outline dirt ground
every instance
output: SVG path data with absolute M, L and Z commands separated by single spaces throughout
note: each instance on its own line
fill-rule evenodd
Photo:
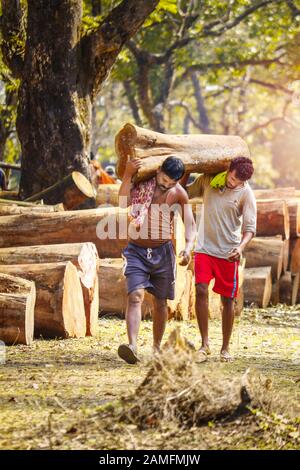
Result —
M 257 411 L 230 421 L 211 421 L 202 426 L 183 428 L 173 423 L 162 423 L 158 428 L 140 429 L 136 424 L 120 423 L 117 418 L 121 397 L 133 394 L 149 369 L 152 360 L 151 347 L 152 324 L 150 320 L 142 323 L 139 342 L 141 362 L 135 366 L 125 365 L 116 354 L 119 343 L 126 342 L 126 332 L 124 320 L 106 317 L 99 320 L 99 331 L 97 336 L 92 338 L 61 340 L 36 340 L 31 347 L 15 346 L 6 348 L 6 363 L 0 366 L 0 449 L 273 449 L 300 449 L 299 427 L 300 423 L 299 405 L 300 401 L 300 306 L 291 308 L 278 306 L 270 309 L 247 309 L 235 324 L 231 350 L 236 360 L 230 364 L 220 364 L 218 354 L 221 343 L 221 325 L 219 320 L 210 321 L 210 331 L 212 354 L 207 363 L 199 364 L 199 371 L 213 370 L 232 377 L 241 376 L 248 367 L 254 368 L 272 380 L 272 385 L 285 404 L 282 410 L 265 415 Z M 166 337 L 178 324 L 184 336 L 199 347 L 199 335 L 196 322 L 171 322 L 167 326 Z

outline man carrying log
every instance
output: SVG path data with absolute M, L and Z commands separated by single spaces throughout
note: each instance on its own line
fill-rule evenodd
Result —
M 201 360 L 206 360 L 210 352 L 208 333 L 208 286 L 211 280 L 215 279 L 213 291 L 221 295 L 222 305 L 222 323 L 223 341 L 220 354 L 221 361 L 229 362 L 233 359 L 229 352 L 229 345 L 234 319 L 234 299 L 237 295 L 238 289 L 238 269 L 239 261 L 243 251 L 256 232 L 256 202 L 254 194 L 247 181 L 251 178 L 254 171 L 252 161 L 245 157 L 237 157 L 231 161 L 229 170 L 214 176 L 206 175 L 201 175 L 190 185 L 186 187 L 189 198 L 203 196 L 203 203 L 195 250 L 196 314 L 202 340 L 202 344 L 200 350 Z M 188 178 L 187 173 L 182 180 L 183 185 Z
M 137 350 L 137 340 L 141 317 L 141 310 L 145 289 L 154 296 L 153 327 L 153 352 L 159 351 L 167 319 L 167 299 L 174 299 L 174 294 L 176 270 L 176 258 L 172 240 L 174 216 L 177 211 L 181 212 L 185 226 L 185 236 L 186 242 L 185 249 L 179 254 L 182 265 L 186 265 L 190 262 L 191 253 L 196 235 L 196 229 L 191 208 L 188 203 L 187 193 L 179 183 L 185 171 L 184 165 L 180 159 L 170 156 L 163 163 L 152 178 L 133 187 L 132 178 L 138 171 L 142 163 L 140 159 L 128 160 L 119 193 L 119 207 L 127 207 L 131 204 L 131 221 L 129 225 L 129 244 L 123 251 L 124 262 L 124 273 L 126 277 L 128 297 L 126 313 L 126 321 L 129 344 L 123 344 L 118 347 L 118 355 L 129 364 L 133 364 L 138 361 Z

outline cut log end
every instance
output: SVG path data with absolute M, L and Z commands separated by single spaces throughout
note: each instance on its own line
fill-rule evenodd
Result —
M 86 321 L 83 297 L 82 292 L 81 285 L 77 269 L 73 263 L 68 262 L 66 266 L 63 285 L 63 306 L 62 311 L 64 328 L 66 332 L 66 336 L 75 337 L 77 338 L 84 337 L 86 333 Z

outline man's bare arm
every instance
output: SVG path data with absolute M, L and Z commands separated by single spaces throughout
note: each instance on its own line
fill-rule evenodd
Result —
M 191 254 L 192 249 L 193 249 L 196 236 L 196 224 L 193 216 L 192 209 L 189 203 L 187 194 L 183 190 L 180 196 L 179 203 L 181 207 L 182 213 L 182 218 L 184 223 L 185 229 L 185 249 L 178 255 L 183 258 L 180 262 L 181 265 L 186 265 L 190 262 Z
M 123 208 L 127 208 L 131 203 L 131 195 L 132 177 L 136 174 L 142 163 L 140 158 L 133 160 L 128 160 L 126 164 L 125 170 L 121 185 L 118 193 L 119 197 L 119 207 Z

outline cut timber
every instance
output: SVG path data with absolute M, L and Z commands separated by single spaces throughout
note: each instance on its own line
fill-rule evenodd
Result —
M 13 204 L 10 205 L 0 204 L 0 216 L 16 215 L 23 214 L 31 214 L 35 213 L 35 214 L 52 212 L 63 211 L 64 209 L 63 205 L 62 204 L 52 205 L 37 205 L 37 204 L 33 207 L 28 207 L 20 206 Z
M 77 267 L 81 267 L 80 275 L 86 314 L 87 335 L 95 335 L 97 331 L 98 325 L 99 298 L 98 295 L 98 280 L 97 271 L 99 261 L 95 245 L 91 243 L 69 243 L 71 244 L 42 245 L 8 248 L 0 248 L 0 265 L 45 263 L 62 262 L 71 261 Z M 82 273 L 91 278 L 91 283 L 87 284 L 84 280 Z
M 120 187 L 120 184 L 100 184 L 97 189 L 96 202 L 97 207 L 102 206 L 119 206 L 119 197 L 118 195 Z
M 298 239 L 297 239 L 291 251 L 291 272 L 294 274 L 300 272 L 300 238 Z
M 244 140 L 237 136 L 193 134 L 185 135 L 172 135 L 164 134 L 141 128 L 128 123 L 117 134 L 115 140 L 116 152 L 119 158 L 117 169 L 118 176 L 122 178 L 123 176 L 128 156 L 132 159 L 137 158 L 143 159 L 142 166 L 139 170 L 136 177 L 137 181 L 147 179 L 155 174 L 156 170 L 163 162 L 168 157 L 173 155 L 181 159 L 185 165 L 186 169 L 191 172 L 208 173 L 216 173 L 227 169 L 232 159 L 239 156 L 249 157 L 250 155 L 248 147 Z
M 268 306 L 271 298 L 272 289 L 271 266 L 267 267 L 263 267 L 251 268 L 245 269 L 244 274 L 244 289 L 245 301 L 249 304 L 253 303 L 260 307 L 264 308 Z
M 278 280 L 282 272 L 283 262 L 283 257 L 284 243 L 281 238 L 273 237 L 272 238 L 254 237 L 247 246 L 244 251 L 244 255 L 246 259 L 246 267 L 248 268 L 264 266 L 271 266 L 272 278 L 274 280 Z
M 294 187 L 283 187 L 283 188 L 261 189 L 255 189 L 254 192 L 256 199 L 288 199 L 296 197 L 296 192 Z
M 23 207 L 35 207 L 38 205 L 39 208 L 42 204 L 43 205 L 41 201 L 37 201 L 34 203 L 27 202 L 19 200 L 15 200 L 5 199 L 0 198 L 0 204 L 9 205 L 15 205 Z
M 290 240 L 285 239 L 284 241 L 283 239 L 283 259 L 282 270 L 284 274 L 288 269 L 289 258 L 289 254 Z
M 288 305 L 295 305 L 299 288 L 299 278 L 300 274 L 298 273 L 294 275 L 288 271 L 280 278 L 279 283 L 279 298 L 281 303 Z
M 78 267 L 78 257 L 82 249 L 86 243 L 63 243 L 61 244 L 25 246 L 9 248 L 0 248 L 0 265 L 17 264 L 30 264 L 43 263 L 62 262 L 71 261 Z
M 18 277 L 0 273 L 0 340 L 5 342 L 6 345 L 21 344 L 31 345 L 33 340 L 34 326 L 34 311 L 36 296 L 35 284 L 31 281 Z
M 1 190 L 0 193 L 0 199 L 10 199 L 8 200 L 18 199 L 18 191 L 8 190 Z
M 35 336 L 41 335 L 45 338 L 64 337 L 83 337 L 86 333 L 86 321 L 83 297 L 78 270 L 70 261 L 65 263 L 52 263 L 9 265 L 1 265 L 0 270 L 3 273 L 22 277 L 35 282 L 36 290 L 36 296 L 34 328 Z
M 277 280 L 272 284 L 272 290 L 270 303 L 274 306 L 280 303 L 280 299 L 279 290 L 280 282 L 281 281 Z
M 121 257 L 122 250 L 127 244 L 128 210 L 116 207 L 103 208 L 75 211 L 67 211 L 45 214 L 27 214 L 12 216 L 4 216 L 0 218 L 0 247 L 28 246 L 29 245 L 45 245 L 63 243 L 74 243 L 91 242 L 95 244 L 100 258 L 116 258 Z M 183 248 L 184 238 L 183 224 L 179 215 L 175 220 L 179 220 L 179 223 L 174 223 L 174 244 L 177 256 Z
M 286 199 L 287 204 L 288 208 L 290 223 L 290 237 L 293 238 L 297 238 L 300 234 L 300 206 L 299 199 L 294 198 L 296 199 Z
M 114 207 L 76 211 L 66 211 L 44 214 L 27 214 L 12 216 L 3 216 L 0 220 L 0 247 L 24 246 L 33 245 L 45 245 L 63 243 L 75 243 L 90 242 L 95 243 L 100 257 L 121 257 L 121 250 L 127 245 L 127 210 Z M 111 228 L 111 234 L 107 234 L 108 228 Z M 103 239 L 99 238 L 98 235 L 103 234 Z M 121 235 L 118 229 L 122 230 Z
M 265 199 L 267 200 L 257 200 L 257 230 L 256 235 L 260 237 L 261 236 L 270 236 L 281 235 L 285 239 L 289 239 L 290 235 L 290 230 L 289 215 L 287 203 L 283 200 Z
M 63 203 L 65 209 L 70 210 L 78 206 L 87 199 L 95 197 L 95 192 L 90 182 L 84 175 L 76 171 L 73 172 L 62 180 L 50 187 L 26 199 L 26 201 L 34 201 L 42 199 L 47 204 Z

